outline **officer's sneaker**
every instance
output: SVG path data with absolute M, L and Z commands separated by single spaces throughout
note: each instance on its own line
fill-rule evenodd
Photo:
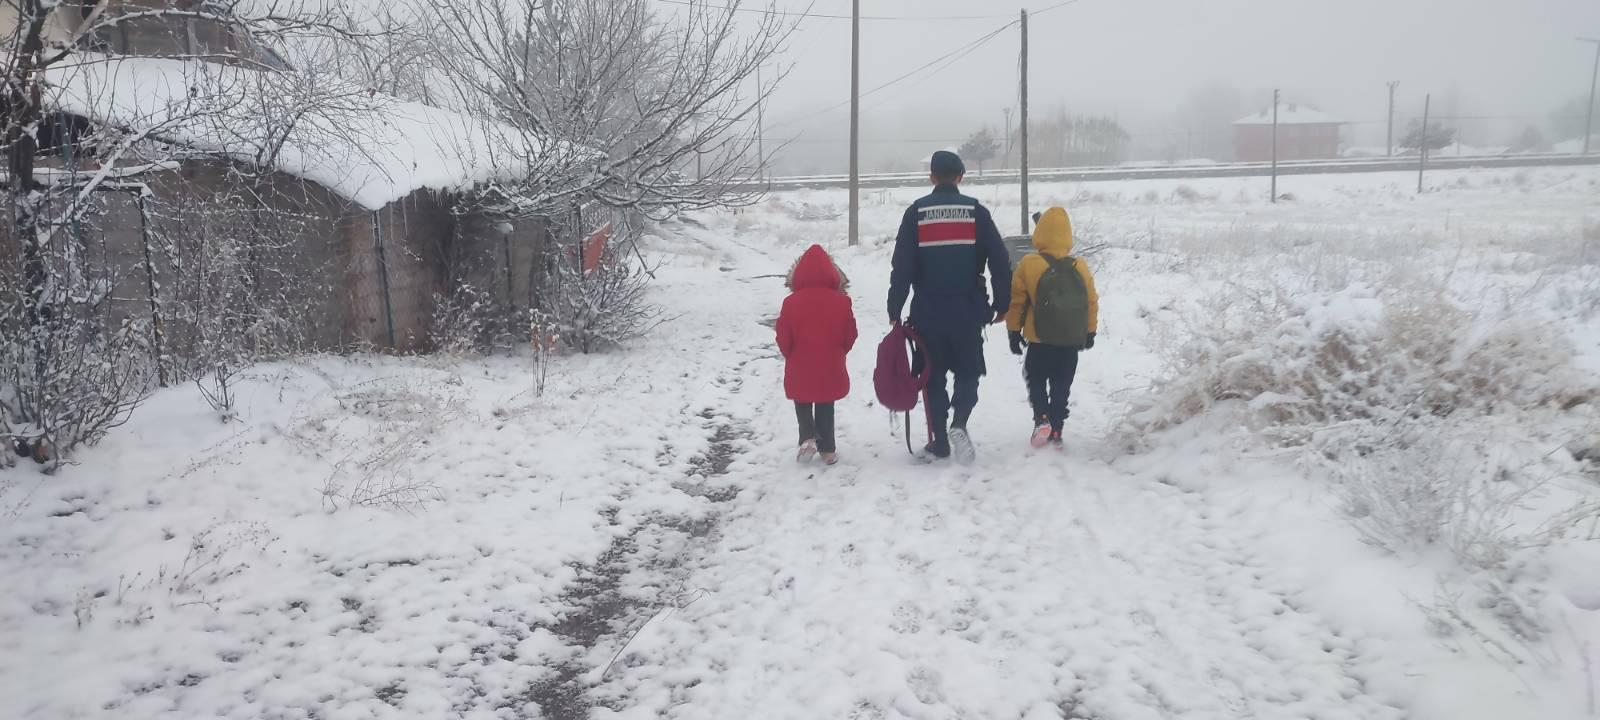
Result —
M 976 457 L 976 452 L 971 440 L 970 436 L 964 427 L 950 429 L 949 435 L 951 454 L 957 463 L 963 465 L 971 465 L 975 463 Z

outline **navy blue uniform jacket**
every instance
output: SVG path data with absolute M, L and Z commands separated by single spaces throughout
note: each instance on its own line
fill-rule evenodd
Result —
M 923 333 L 956 333 L 979 329 L 1008 307 L 1012 275 L 1007 249 L 988 209 L 975 199 L 961 194 L 954 185 L 940 185 L 930 194 L 913 202 L 903 217 L 893 256 L 888 311 L 892 320 L 900 320 L 908 296 L 915 290 L 911 305 L 910 322 Z M 987 265 L 992 294 L 987 294 L 982 274 Z

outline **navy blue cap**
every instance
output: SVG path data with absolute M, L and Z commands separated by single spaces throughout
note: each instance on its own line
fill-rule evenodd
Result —
M 933 153 L 930 163 L 930 173 L 935 176 L 942 177 L 953 177 L 965 174 L 965 165 L 959 156 L 952 152 L 942 150 Z

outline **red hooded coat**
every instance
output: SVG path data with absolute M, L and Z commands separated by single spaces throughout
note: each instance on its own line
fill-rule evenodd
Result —
M 807 403 L 836 402 L 849 393 L 849 377 L 845 359 L 858 337 L 851 300 L 840 288 L 840 275 L 824 248 L 814 245 L 805 252 L 794 270 L 791 284 L 792 292 L 785 300 L 776 325 L 777 344 L 785 359 L 785 391 L 790 400 Z

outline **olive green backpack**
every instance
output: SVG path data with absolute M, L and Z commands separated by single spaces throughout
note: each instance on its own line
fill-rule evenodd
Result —
M 1039 255 L 1050 265 L 1039 280 L 1031 307 L 1034 317 L 1034 328 L 1041 344 L 1081 348 L 1086 344 L 1088 329 L 1088 290 L 1083 278 L 1076 268 L 1077 258 L 1071 257 L 1060 259 L 1041 253 Z

